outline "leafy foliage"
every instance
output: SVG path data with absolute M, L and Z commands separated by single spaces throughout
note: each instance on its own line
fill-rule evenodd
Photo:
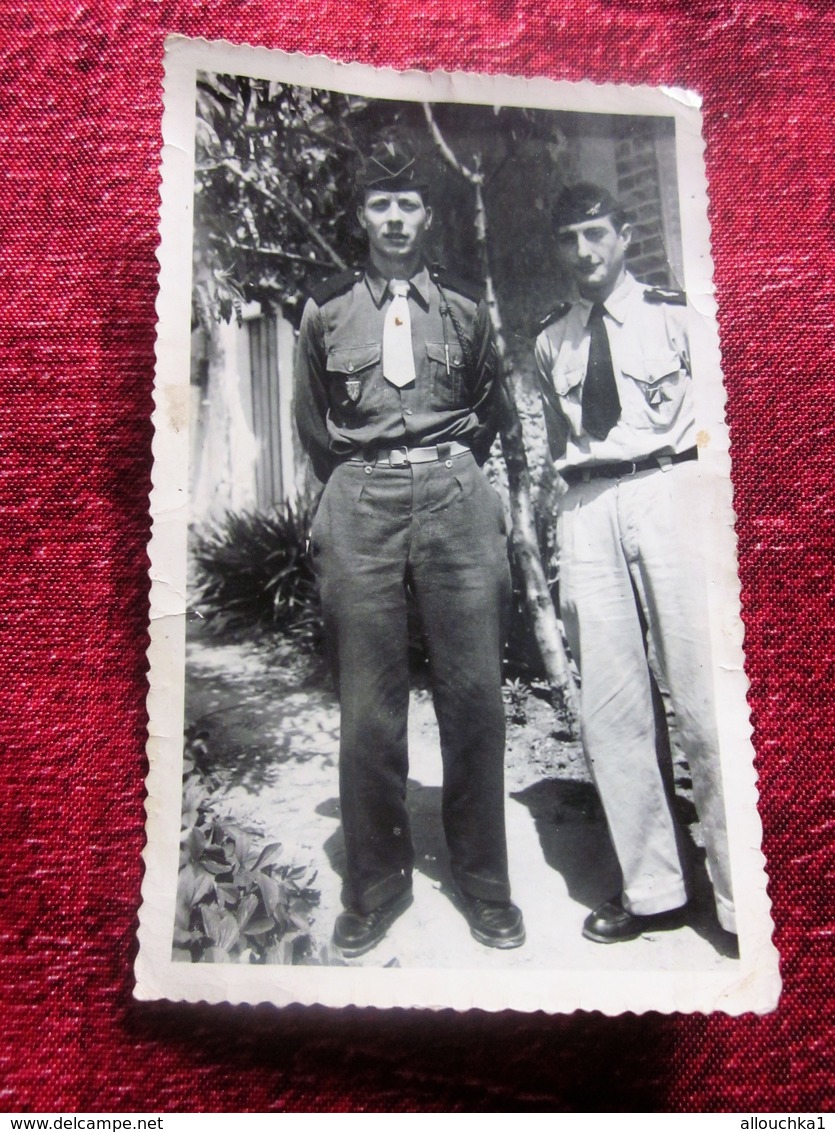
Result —
M 324 631 L 316 585 L 306 546 L 312 508 L 285 502 L 270 512 L 228 513 L 222 520 L 192 533 L 190 550 L 196 576 L 194 606 L 209 628 L 221 632 L 227 629 L 249 629 L 259 626 L 273 628 L 307 651 L 319 651 L 324 643 Z M 542 663 L 530 631 L 523 578 L 515 555 L 511 555 L 513 594 L 505 663 L 510 674 L 530 679 L 543 675 Z M 416 602 L 412 594 L 407 591 L 407 605 L 410 657 L 416 667 L 429 662 Z M 554 520 L 536 510 L 543 559 L 555 571 L 551 530 Z M 549 577 L 556 602 L 556 573 Z M 194 749 L 194 757 L 199 759 L 199 744 Z
M 195 206 L 195 306 L 198 319 L 206 325 L 219 317 L 228 320 L 244 299 L 255 299 L 292 313 L 299 303 L 306 278 L 314 271 L 330 274 L 344 264 L 343 256 L 353 250 L 349 216 L 353 190 L 353 170 L 359 155 L 350 124 L 368 105 L 364 98 L 245 77 L 202 73 L 198 79 Z
M 269 625 L 278 629 L 304 647 L 317 647 L 321 642 L 321 616 L 314 576 L 307 553 L 307 542 L 312 508 L 287 501 L 268 512 L 229 513 L 220 521 L 193 533 L 190 549 L 196 572 L 195 606 L 207 622 L 217 628 Z
M 312 887 L 317 876 L 306 867 L 282 862 L 282 845 L 264 840 L 259 831 L 236 826 L 219 814 L 219 802 L 210 777 L 200 767 L 206 753 L 205 734 L 190 728 L 186 733 L 181 847 L 174 938 L 174 959 L 195 962 L 286 963 L 301 962 L 310 948 L 311 909 L 319 902 L 319 892 Z
M 529 688 L 521 678 L 505 680 L 502 690 L 506 711 L 507 721 L 514 724 L 523 725 L 527 723 L 526 703 L 529 695 Z
M 381 133 L 406 133 L 427 171 L 431 198 L 436 203 L 431 254 L 468 278 L 479 269 L 471 188 L 440 159 L 420 104 L 366 97 L 252 78 L 203 72 L 197 77 L 194 316 L 207 328 L 218 318 L 231 319 L 246 300 L 256 300 L 296 322 L 307 284 L 363 259 L 366 244 L 355 217 L 355 176 L 372 138 Z M 480 170 L 490 213 L 503 220 L 492 232 L 491 251 L 504 289 L 503 305 L 523 294 L 508 337 L 513 348 L 519 333 L 526 339 L 533 296 L 537 312 L 543 301 L 530 268 L 544 257 L 551 275 L 557 266 L 549 257 L 547 211 L 541 203 L 559 188 L 564 173 L 566 143 L 560 114 L 525 108 L 437 104 L 434 115 L 462 161 Z M 526 211 L 516 208 L 522 184 L 537 206 Z

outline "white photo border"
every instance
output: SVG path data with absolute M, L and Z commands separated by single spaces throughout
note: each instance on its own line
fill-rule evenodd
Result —
M 154 426 L 149 659 L 147 817 L 135 995 L 139 999 L 240 1003 L 307 1004 L 563 1012 L 594 1009 L 613 1016 L 626 1011 L 763 1013 L 776 1008 L 780 983 L 763 859 L 743 654 L 729 451 L 712 271 L 700 99 L 688 91 L 440 72 L 401 72 L 252 47 L 174 37 L 166 42 L 165 68 Z M 394 100 L 471 103 L 612 114 L 663 115 L 675 118 L 683 248 L 691 322 L 700 458 L 710 490 L 709 611 L 735 895 L 738 903 L 740 959 L 733 972 L 678 970 L 560 970 L 558 954 L 553 970 L 468 970 L 177 963 L 172 960 L 171 937 L 175 906 L 181 811 L 186 613 L 186 547 L 188 512 L 190 308 L 194 166 L 196 76 L 199 71 L 243 75 Z

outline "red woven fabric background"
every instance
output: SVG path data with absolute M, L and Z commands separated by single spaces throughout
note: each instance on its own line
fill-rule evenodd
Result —
M 0 211 L 2 300 L 2 525 L 4 658 L 2 816 L 0 1111 L 543 1110 L 829 1110 L 835 1100 L 835 925 L 833 769 L 833 438 L 832 281 L 835 277 L 832 101 L 835 16 L 825 0 L 487 0 L 305 0 L 98 0 L 50 0 L 39 6 L 6 0 L 0 11 L 0 88 L 4 197 Z M 717 288 L 733 450 L 751 705 L 775 926 L 786 988 L 778 1012 L 766 1018 L 545 1016 L 147 1006 L 130 999 L 144 816 L 146 558 L 163 40 L 174 32 L 377 64 L 693 87 L 703 93 Z

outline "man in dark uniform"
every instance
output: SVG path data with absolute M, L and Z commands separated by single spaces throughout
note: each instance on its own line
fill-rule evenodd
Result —
M 415 156 L 400 142 L 386 141 L 373 147 L 360 178 L 358 218 L 369 239 L 367 266 L 339 275 L 312 292 L 302 319 L 296 371 L 296 418 L 302 442 L 325 489 L 312 527 L 311 544 L 340 702 L 340 795 L 347 864 L 343 911 L 335 922 L 334 941 L 349 958 L 371 950 L 410 903 L 413 854 L 406 804 L 408 679 L 407 586 L 413 591 L 428 646 L 443 762 L 443 822 L 460 903 L 475 938 L 489 947 L 512 948 L 525 939 L 521 913 L 510 901 L 505 839 L 503 773 L 505 722 L 501 690 L 504 635 L 510 584 L 502 503 L 480 470 L 496 433 L 500 372 L 487 306 L 468 286 L 425 264 L 424 240 L 433 218 Z
M 605 812 L 623 876 L 623 890 L 595 910 L 586 920 L 582 934 L 598 943 L 636 939 L 643 931 L 679 923 L 688 898 L 670 806 L 657 760 L 650 669 L 671 695 L 678 736 L 688 760 L 720 925 L 734 933 L 735 923 L 708 638 L 700 511 L 705 494 L 700 478 L 684 294 L 640 285 L 624 266 L 632 230 L 620 205 L 606 190 L 588 183 L 566 188 L 556 202 L 553 219 L 560 256 L 579 292 L 579 302 L 563 303 L 544 321 L 536 345 L 536 359 L 552 458 L 569 487 L 559 507 L 560 602 L 567 635 L 582 676 L 581 721 L 584 747 Z

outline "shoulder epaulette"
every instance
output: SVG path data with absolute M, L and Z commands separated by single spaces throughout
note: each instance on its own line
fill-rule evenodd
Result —
M 667 303 L 668 304 L 686 306 L 686 293 L 682 290 L 657 287 L 652 287 L 645 290 L 643 296 L 645 301 L 652 303 L 659 304 Z
M 327 279 L 316 285 L 309 290 L 310 297 L 320 306 L 347 290 L 364 275 L 361 268 L 355 268 L 340 273 Z
M 480 301 L 483 296 L 483 289 L 476 284 L 451 273 L 439 264 L 432 264 L 430 268 L 430 277 L 443 288 L 456 292 L 476 303 Z
M 572 306 L 571 302 L 566 301 L 558 304 L 541 319 L 536 324 L 539 331 L 545 330 L 552 323 L 561 319 L 569 312 Z

